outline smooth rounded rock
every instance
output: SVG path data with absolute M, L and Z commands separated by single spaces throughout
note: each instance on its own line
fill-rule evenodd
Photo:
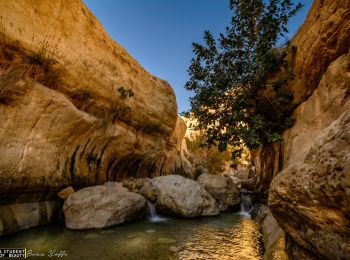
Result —
M 118 224 L 137 219 L 143 218 L 147 212 L 147 202 L 144 197 L 136 193 L 130 192 L 119 183 L 113 182 L 108 182 L 103 185 L 93 186 L 82 189 L 70 195 L 64 204 L 63 208 L 66 226 L 71 229 L 83 229 L 102 228 Z
M 155 204 L 157 209 L 162 213 L 168 215 L 172 215 L 182 217 L 194 217 L 202 215 L 203 216 L 218 215 L 220 211 L 218 203 L 214 200 L 210 194 L 195 181 L 176 175 L 171 175 L 167 176 L 162 176 L 154 178 L 151 182 L 153 186 L 157 196 Z

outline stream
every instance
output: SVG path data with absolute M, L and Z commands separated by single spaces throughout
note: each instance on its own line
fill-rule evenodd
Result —
M 73 231 L 65 228 L 63 220 L 48 225 L 29 229 L 0 239 L 0 248 L 26 248 L 29 255 L 36 255 L 40 254 L 43 256 L 31 257 L 37 259 L 55 259 L 55 257 L 49 257 L 49 253 L 57 253 L 56 258 L 61 252 L 60 259 L 162 259 L 218 259 L 222 260 L 229 259 L 261 259 L 262 250 L 259 227 L 250 217 L 248 208 L 236 213 L 223 213 L 219 216 L 213 217 L 204 217 L 192 219 L 182 219 L 159 216 L 151 203 L 150 211 L 147 219 L 141 221 L 128 223 L 106 229 L 99 230 Z

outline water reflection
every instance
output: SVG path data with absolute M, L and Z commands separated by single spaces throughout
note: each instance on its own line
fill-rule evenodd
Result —
M 0 247 L 25 247 L 35 252 L 42 252 L 46 253 L 50 250 L 66 250 L 69 256 L 61 259 L 170 259 L 261 259 L 260 235 L 258 226 L 253 220 L 245 218 L 238 214 L 227 213 L 220 216 L 195 219 L 169 219 L 165 222 L 154 223 L 147 221 L 136 222 L 114 227 L 110 229 L 82 231 L 72 231 L 65 228 L 62 223 L 31 229 L 0 239 Z M 39 257 L 36 259 L 53 259 L 51 258 Z
M 259 242 L 260 235 L 258 226 L 253 220 L 241 218 L 239 223 L 231 227 L 206 226 L 208 225 L 199 227 L 195 233 L 188 239 L 183 242 L 179 249 L 178 255 L 180 259 L 256 259 L 260 259 L 262 249 Z

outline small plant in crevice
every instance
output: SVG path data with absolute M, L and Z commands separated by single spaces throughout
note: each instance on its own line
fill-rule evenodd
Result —
M 117 89 L 113 86 L 112 87 L 112 91 L 113 95 L 111 95 L 110 104 L 108 111 L 107 110 L 101 120 L 101 124 L 100 126 L 105 129 L 108 125 L 109 122 L 113 123 L 113 124 L 119 120 L 125 120 L 130 112 L 130 106 L 127 105 L 127 100 L 131 98 L 135 95 L 133 91 L 131 89 L 127 89 L 122 86 Z
M 43 41 L 39 42 L 39 49 L 33 53 L 29 54 L 27 58 L 27 63 L 34 66 L 38 66 L 41 70 L 41 75 L 32 75 L 37 78 L 35 80 L 48 87 L 53 88 L 57 88 L 59 81 L 60 71 L 62 68 L 56 60 L 61 57 L 58 51 L 58 46 L 60 43 L 60 39 L 56 40 L 54 36 L 48 36 L 47 34 Z
M 122 86 L 118 88 L 118 92 L 121 98 L 123 99 L 130 98 L 134 96 L 134 92 L 130 89 L 126 89 Z

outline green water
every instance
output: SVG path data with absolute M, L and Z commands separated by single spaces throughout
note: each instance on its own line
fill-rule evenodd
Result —
M 165 222 L 152 223 L 147 220 L 120 225 L 112 228 L 100 230 L 74 231 L 66 229 L 62 223 L 56 223 L 23 231 L 0 240 L 0 247 L 4 248 L 23 247 L 33 254 L 45 254 L 45 256 L 31 257 L 33 259 L 57 259 L 59 255 L 49 257 L 50 250 L 55 250 L 56 254 L 62 253 L 60 259 L 161 259 L 218 259 L 222 260 L 229 259 L 261 259 L 260 233 L 258 225 L 252 220 L 244 216 L 233 213 L 226 213 L 216 217 L 210 217 L 191 219 L 169 219 Z

